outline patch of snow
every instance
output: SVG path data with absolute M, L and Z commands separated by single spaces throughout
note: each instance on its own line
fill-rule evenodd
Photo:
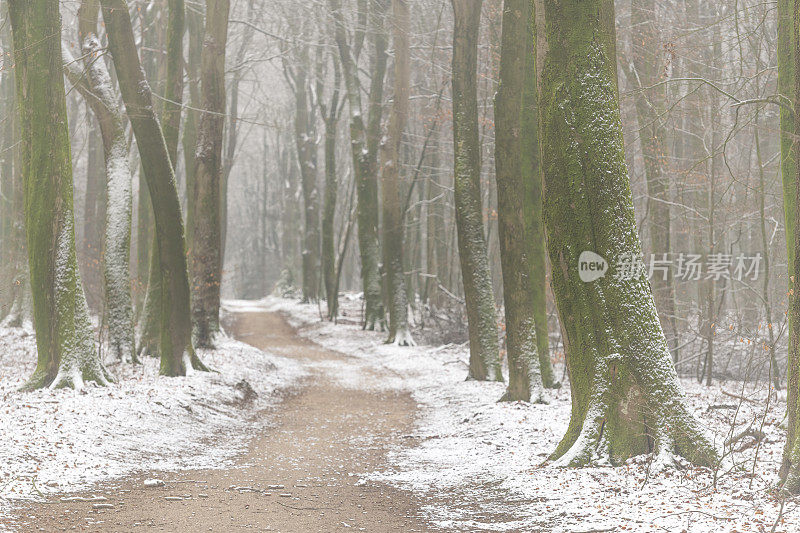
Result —
M 681 379 L 692 413 L 708 427 L 720 451 L 726 439 L 752 425 L 766 434 L 760 446 L 745 446 L 753 441 L 741 440 L 726 457 L 728 465 L 719 470 L 715 486 L 713 471 L 699 468 L 667 469 L 657 473 L 650 456 L 635 457 L 619 467 L 559 468 L 545 462 L 567 429 L 571 407 L 569 387 L 549 392 L 549 405 L 497 402 L 504 392 L 504 383 L 466 381 L 468 348 L 456 345 L 404 347 L 384 344 L 385 334 L 362 330 L 358 323 L 361 303 L 358 298 L 341 297 L 340 306 L 349 323 L 335 325 L 321 320 L 318 307 L 270 296 L 259 302 L 230 302 L 239 309 L 281 311 L 303 336 L 323 346 L 352 356 L 351 363 L 326 363 L 326 371 L 347 388 L 408 391 L 420 407 L 415 432 L 406 439 L 411 445 L 398 447 L 391 452 L 387 471 L 359 474 L 366 479 L 388 483 L 424 496 L 430 503 L 423 508 L 426 518 L 439 528 L 451 531 L 549 531 L 554 532 L 605 531 L 689 531 L 693 533 L 770 531 L 779 514 L 780 500 L 773 494 L 786 431 L 781 425 L 786 406 L 782 393 L 774 396 L 765 413 L 766 385 L 756 389 L 734 381 L 708 388 L 688 379 Z M 800 519 L 797 502 L 787 501 L 775 532 L 797 531 Z
M 0 518 L 13 504 L 14 500 L 34 499 L 41 495 L 84 489 L 95 483 L 139 472 L 225 467 L 247 447 L 254 427 L 270 424 L 268 418 L 252 415 L 280 401 L 277 392 L 289 386 L 305 374 L 301 366 L 290 359 L 263 351 L 228 338 L 222 338 L 216 351 L 198 351 L 204 362 L 216 372 L 196 372 L 185 378 L 159 377 L 159 360 L 147 357 L 141 365 L 119 364 L 108 366 L 118 382 L 102 388 L 89 382 L 81 392 L 68 389 L 22 392 L 18 390 L 36 367 L 36 349 L 33 331 L 17 328 L 0 328 L 0 443 Z M 243 379 L 257 395 L 251 403 L 242 398 Z

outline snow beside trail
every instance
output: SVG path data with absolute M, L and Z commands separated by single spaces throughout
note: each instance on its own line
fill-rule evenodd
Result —
M 321 321 L 318 307 L 278 298 L 268 298 L 260 302 L 241 305 L 284 312 L 304 336 L 328 348 L 354 356 L 351 365 L 330 365 L 328 371 L 347 387 L 405 390 L 421 405 L 416 432 L 407 439 L 410 445 L 391 452 L 392 472 L 361 473 L 367 480 L 385 482 L 425 495 L 432 502 L 424 508 L 427 518 L 444 530 L 491 531 L 599 532 L 604 531 L 769 532 L 778 517 L 780 503 L 770 490 L 774 486 L 786 432 L 779 426 L 786 408 L 784 396 L 771 398 L 769 411 L 765 413 L 766 388 L 754 390 L 734 381 L 708 388 L 689 380 L 682 380 L 695 414 L 713 431 L 720 450 L 726 439 L 751 425 L 767 434 L 758 448 L 749 437 L 740 441 L 729 458 L 731 464 L 719 470 L 715 489 L 712 471 L 692 468 L 648 475 L 648 457 L 635 458 L 622 467 L 563 469 L 543 464 L 566 430 L 570 415 L 569 388 L 550 392 L 549 406 L 497 402 L 504 390 L 504 384 L 466 382 L 468 352 L 466 346 L 404 348 L 383 344 L 385 334 L 363 331 L 355 324 L 360 316 L 360 301 L 345 297 L 341 304 L 348 324 L 335 325 Z M 800 529 L 798 501 L 787 501 L 776 532 L 788 532 Z M 370 369 L 384 369 L 386 378 L 378 383 Z M 753 469 L 757 449 L 757 466 Z
M 305 374 L 300 365 L 287 358 L 263 352 L 248 345 L 224 338 L 216 351 L 199 351 L 203 361 L 217 373 L 196 372 L 186 378 L 167 378 L 158 375 L 159 360 L 147 357 L 143 365 L 120 364 L 108 366 L 118 381 L 107 388 L 89 383 L 81 392 L 66 389 L 23 392 L 17 391 L 35 369 L 36 353 L 34 335 L 29 329 L 0 328 L 0 502 L 0 513 L 16 499 L 31 499 L 43 494 L 84 489 L 97 482 L 147 470 L 168 471 L 226 466 L 247 447 L 254 426 L 267 424 L 268 420 L 253 418 L 253 414 L 278 402 L 278 392 Z M 258 396 L 251 400 L 245 393 L 246 387 L 236 386 L 245 379 Z

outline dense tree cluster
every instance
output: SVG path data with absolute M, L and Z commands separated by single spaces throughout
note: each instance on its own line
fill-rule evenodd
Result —
M 363 328 L 387 331 L 387 342 L 405 347 L 426 340 L 469 343 L 469 379 L 508 382 L 504 400 L 546 404 L 562 362 L 572 395 L 571 425 L 550 459 L 567 466 L 620 462 L 647 452 L 664 468 L 680 456 L 697 465 L 716 467 L 724 456 L 689 409 L 678 375 L 692 376 L 710 386 L 715 378 L 765 381 L 771 389 L 788 389 L 788 435 L 781 473 L 785 489 L 800 493 L 800 303 L 793 286 L 800 272 L 798 149 L 800 85 L 800 0 L 778 0 L 777 7 L 753 0 L 450 0 L 262 0 L 186 2 L 182 0 L 8 0 L 0 3 L 10 24 L 2 26 L 0 237 L 3 325 L 16 328 L 31 319 L 36 332 L 38 365 L 26 388 L 81 387 L 85 381 L 112 383 L 100 347 L 116 361 L 130 364 L 158 355 L 164 376 L 207 369 L 195 349 L 214 347 L 219 336 L 221 297 L 258 298 L 274 291 L 318 305 L 326 320 L 338 321 L 343 290 L 361 294 Z M 599 269 L 586 278 L 582 267 Z

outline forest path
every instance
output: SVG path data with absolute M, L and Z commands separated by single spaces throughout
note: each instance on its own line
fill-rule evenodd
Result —
M 324 532 L 335 531 L 407 532 L 428 530 L 419 517 L 419 506 L 412 494 L 377 483 L 360 483 L 356 474 L 382 470 L 389 447 L 401 444 L 411 429 L 416 405 L 407 393 L 356 390 L 341 386 L 330 372 L 338 363 L 345 363 L 348 356 L 325 349 L 298 336 L 281 315 L 264 311 L 235 314 L 232 330 L 235 337 L 254 346 L 302 361 L 311 372 L 272 413 L 270 427 L 254 437 L 247 454 L 239 459 L 235 467 L 227 469 L 162 473 L 152 472 L 95 488 L 90 494 L 105 494 L 111 507 L 97 510 L 91 502 L 64 502 L 58 499 L 45 504 L 30 504 L 20 509 L 23 530 L 64 531 L 242 531 Z M 163 487 L 145 488 L 143 482 L 147 478 L 159 478 L 167 482 Z M 376 369 L 374 379 L 381 379 Z

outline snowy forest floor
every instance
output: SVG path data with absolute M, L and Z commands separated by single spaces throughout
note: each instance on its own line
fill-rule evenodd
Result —
M 570 409 L 569 388 L 552 392 L 549 406 L 498 402 L 503 384 L 466 382 L 467 348 L 459 345 L 402 348 L 383 344 L 384 334 L 362 331 L 357 324 L 359 301 L 343 299 L 344 320 L 337 326 L 320 320 L 318 307 L 271 297 L 260 302 L 228 302 L 227 307 L 238 319 L 233 331 L 238 340 L 255 344 L 263 352 L 230 340 L 203 358 L 221 373 L 174 380 L 158 378 L 154 360 L 137 369 L 114 368 L 121 382 L 107 389 L 91 387 L 84 393 L 44 391 L 24 394 L 15 391 L 32 369 L 34 348 L 30 334 L 14 330 L 0 330 L 0 395 L 0 529 L 44 530 L 81 529 L 112 531 L 157 528 L 172 531 L 254 529 L 284 531 L 606 531 L 769 532 L 779 515 L 780 502 L 772 493 L 785 432 L 780 426 L 786 402 L 774 396 L 765 412 L 766 391 L 731 382 L 709 388 L 684 380 L 693 410 L 715 434 L 720 449 L 730 436 L 750 427 L 765 433 L 758 447 L 750 436 L 736 442 L 730 463 L 718 471 L 715 488 L 713 471 L 690 468 L 649 476 L 647 456 L 635 459 L 623 466 L 568 470 L 542 465 L 567 427 Z M 796 531 L 800 523 L 797 502 L 787 500 L 776 531 Z M 144 487 L 146 477 L 164 480 L 164 486 Z M 244 378 L 259 396 L 247 395 Z

